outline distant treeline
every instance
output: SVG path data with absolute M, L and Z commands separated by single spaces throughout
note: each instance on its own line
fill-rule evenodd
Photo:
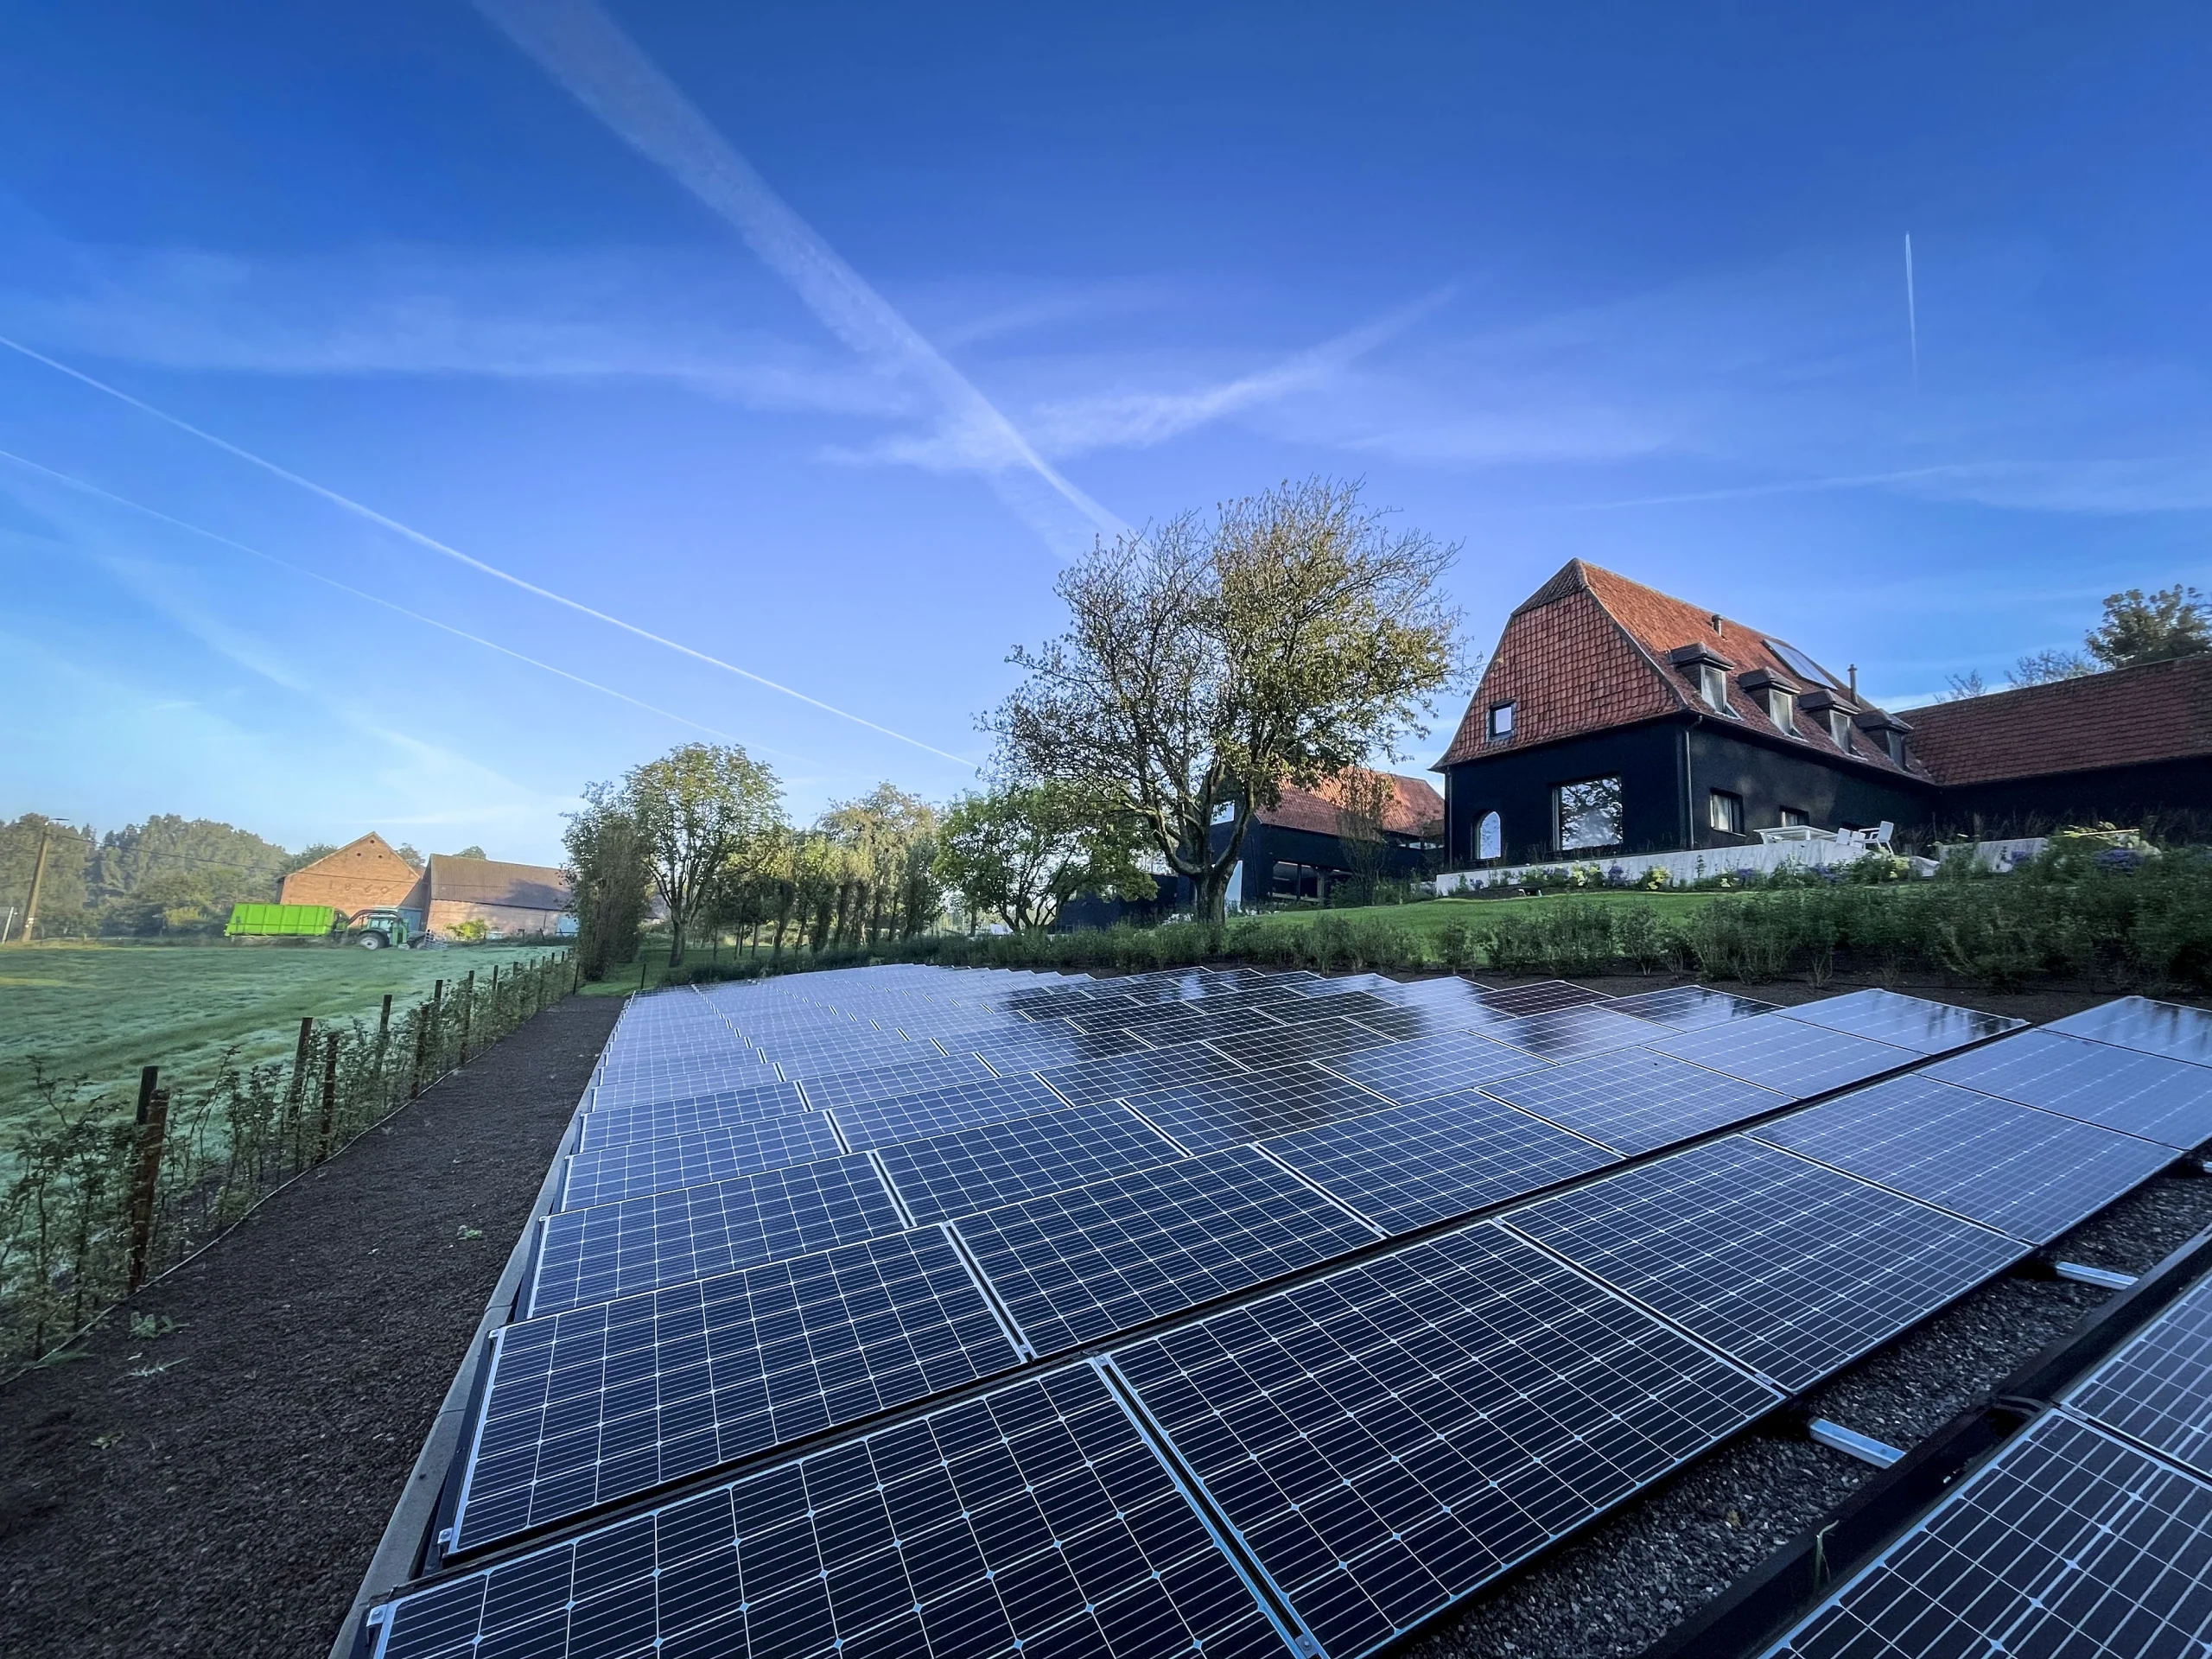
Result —
M 105 833 L 29 814 L 0 826 L 0 918 L 8 918 L 7 939 L 21 937 L 42 832 L 48 842 L 36 931 L 39 938 L 184 935 L 219 931 L 234 903 L 274 901 L 282 876 L 334 850 L 327 845 L 313 845 L 296 853 L 228 823 L 162 814 Z

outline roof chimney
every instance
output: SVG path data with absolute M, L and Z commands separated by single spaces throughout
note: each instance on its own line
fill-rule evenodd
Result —
M 1857 682 L 1857 671 L 1855 664 L 1850 664 L 1847 668 L 1850 694 L 1855 702 L 1858 696 Z
M 1723 620 L 1719 613 L 1712 613 L 1710 616 L 1710 621 L 1713 630 L 1717 635 L 1723 632 Z

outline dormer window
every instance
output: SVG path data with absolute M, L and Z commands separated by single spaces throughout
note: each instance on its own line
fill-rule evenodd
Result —
M 1879 744 L 1891 763 L 1902 769 L 1908 766 L 1910 727 L 1883 710 L 1872 709 L 1859 713 L 1853 723 L 1867 732 L 1869 738 Z
M 1516 703 L 1510 702 L 1491 705 L 1487 715 L 1487 736 L 1491 741 L 1502 741 L 1511 738 L 1514 730 Z
M 1732 664 L 1720 656 L 1710 646 L 1701 642 L 1677 648 L 1669 653 L 1670 663 L 1688 679 L 1702 702 L 1713 711 L 1734 718 L 1734 712 L 1728 704 L 1727 675 Z
M 1769 717 L 1777 727 L 1786 733 L 1794 733 L 1795 696 L 1791 692 L 1777 688 L 1770 688 L 1765 695 Z
M 1717 711 L 1726 711 L 1727 708 L 1726 670 L 1708 664 L 1700 664 L 1698 670 L 1698 689 L 1701 699 Z
M 1848 752 L 1851 747 L 1851 716 L 1840 709 L 1830 709 L 1827 718 L 1831 738 L 1839 748 Z
M 1822 724 L 1831 741 L 1846 754 L 1853 753 L 1852 730 L 1859 708 L 1827 687 L 1817 685 L 1797 699 L 1798 707 Z
M 1771 671 L 1759 667 L 1744 674 L 1739 680 L 1739 688 L 1754 697 L 1774 726 L 1785 735 L 1798 737 L 1795 724 L 1798 688 Z

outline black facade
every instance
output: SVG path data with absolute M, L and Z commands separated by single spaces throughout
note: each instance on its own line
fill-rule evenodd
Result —
M 1936 791 L 1931 784 L 1821 753 L 1808 741 L 1754 731 L 1716 716 L 1693 715 L 1618 728 L 1463 762 L 1446 769 L 1447 867 L 1589 861 L 1635 854 L 1722 848 L 1756 843 L 1758 830 L 1799 821 L 1828 828 L 1871 826 L 1886 821 L 1905 828 L 1929 822 Z M 1619 779 L 1618 840 L 1571 849 L 1562 847 L 1559 819 L 1560 789 L 1609 778 Z M 1499 815 L 1499 851 L 1484 858 L 1479 840 L 1484 817 L 1493 811 Z M 1716 828 L 1715 791 L 1725 796 L 1717 815 L 1741 825 L 1734 830 Z
M 1942 791 L 1938 826 L 1946 833 L 1989 840 L 2044 834 L 2056 827 L 2105 822 L 2124 826 L 2148 825 L 2184 817 L 2202 823 L 2212 817 L 2212 760 L 2187 759 L 1948 787 Z

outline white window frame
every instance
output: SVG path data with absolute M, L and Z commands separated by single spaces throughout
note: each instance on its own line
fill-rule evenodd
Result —
M 1713 664 L 1702 662 L 1697 664 L 1699 693 L 1701 700 L 1716 711 L 1723 713 L 1730 712 L 1726 690 L 1726 671 Z
M 1501 859 L 1503 855 L 1503 841 L 1502 816 L 1493 809 L 1480 815 L 1476 826 L 1474 846 L 1474 856 L 1478 862 Z
M 1850 715 L 1840 709 L 1832 709 L 1828 712 L 1829 735 L 1837 747 L 1847 753 L 1851 751 L 1852 746 L 1850 740 L 1853 722 Z
M 1796 735 L 1794 721 L 1796 694 L 1779 687 L 1770 686 L 1766 690 L 1766 709 L 1770 720 L 1781 730 L 1786 734 Z

